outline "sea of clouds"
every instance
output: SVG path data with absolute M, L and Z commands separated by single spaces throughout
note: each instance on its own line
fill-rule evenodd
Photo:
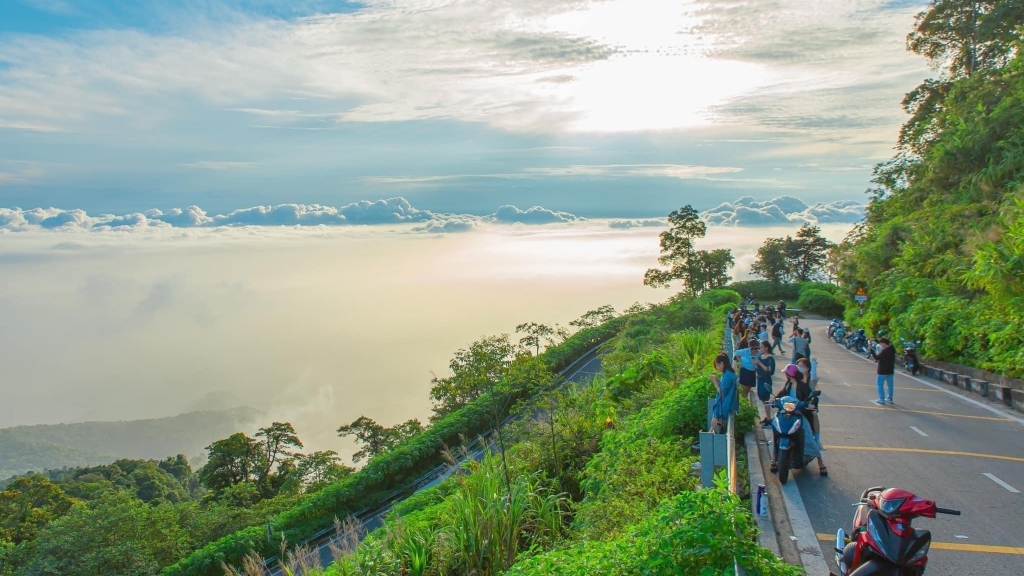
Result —
M 372 201 L 365 200 L 340 207 L 334 207 L 315 204 L 286 204 L 245 208 L 222 214 L 212 215 L 195 205 L 183 209 L 175 208 L 165 212 L 158 209 L 123 215 L 104 214 L 91 215 L 81 209 L 37 208 L 26 210 L 18 208 L 0 208 L 0 231 L 25 231 L 35 229 L 117 230 L 151 228 L 204 228 L 232 226 L 336 226 L 422 223 L 415 230 L 429 232 L 460 232 L 472 230 L 480 223 L 517 224 L 548 224 L 581 221 L 586 220 L 570 213 L 550 210 L 537 206 L 524 210 L 511 205 L 502 206 L 494 213 L 483 216 L 436 213 L 415 208 L 403 197 Z
M 494 213 L 482 216 L 466 214 L 438 213 L 414 207 L 404 197 L 371 201 L 366 200 L 339 207 L 310 204 L 287 204 L 243 208 L 224 214 L 210 214 L 196 205 L 164 211 L 157 209 L 122 215 L 107 214 L 91 215 L 80 209 L 38 208 L 0 208 L 0 233 L 36 230 L 133 230 L 157 228 L 205 228 L 254 226 L 299 227 L 371 225 L 414 223 L 413 231 L 433 233 L 451 233 L 472 231 L 484 223 L 535 225 L 584 222 L 588 219 L 567 212 L 551 210 L 536 205 L 524 210 L 512 205 L 501 206 Z M 809 204 L 790 196 L 783 196 L 762 202 L 748 196 L 732 202 L 726 202 L 702 213 L 702 218 L 710 225 L 735 226 L 774 226 L 790 224 L 847 224 L 857 222 L 864 218 L 865 206 L 857 202 L 846 200 Z M 612 219 L 607 226 L 616 229 L 666 226 L 665 218 L 647 219 Z
M 708 224 L 728 226 L 775 226 L 789 224 L 851 224 L 861 221 L 865 215 L 865 205 L 849 200 L 816 203 L 809 206 L 801 200 L 791 196 L 782 196 L 769 200 L 760 202 L 749 196 L 745 196 L 733 202 L 725 202 L 716 207 L 702 213 L 702 217 Z

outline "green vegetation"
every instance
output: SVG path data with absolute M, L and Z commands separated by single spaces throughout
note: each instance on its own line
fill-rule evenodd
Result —
M 714 290 L 699 298 L 676 297 L 666 304 L 627 315 L 617 336 L 606 344 L 602 373 L 590 384 L 577 384 L 539 393 L 517 407 L 534 416 L 510 426 L 504 460 L 496 453 L 466 465 L 463 473 L 398 505 L 382 526 L 356 545 L 336 547 L 337 561 L 326 571 L 326 575 L 353 576 L 384 574 L 436 575 L 559 574 L 715 573 L 730 570 L 735 559 L 754 574 L 797 574 L 756 544 L 752 518 L 743 502 L 719 489 L 695 493 L 698 482 L 689 445 L 705 423 L 707 399 L 715 392 L 708 378 L 710 360 L 721 348 L 720 314 L 740 300 L 734 291 Z M 744 403 L 739 433 L 748 429 L 756 417 L 752 407 Z M 236 573 L 254 575 L 259 572 L 250 560 L 251 570 Z
M 121 458 L 147 459 L 182 453 L 191 457 L 201 454 L 204 446 L 216 439 L 225 437 L 241 429 L 251 429 L 264 416 L 259 411 L 245 407 L 228 410 L 191 412 L 173 417 L 119 422 L 90 422 L 69 424 L 22 426 L 0 429 L 0 480 L 34 471 L 109 463 Z
M 908 47 L 945 71 L 938 79 L 928 80 L 908 95 L 902 104 L 911 117 L 901 129 L 896 157 L 876 167 L 867 220 L 856 228 L 841 246 L 839 276 L 847 294 L 864 285 L 871 298 L 861 319 L 851 303 L 846 318 L 875 331 L 885 328 L 894 336 L 923 340 L 922 352 L 927 357 L 965 364 L 1018 377 L 1024 376 L 1024 287 L 1022 283 L 1024 244 L 1024 61 L 1021 51 L 1023 5 L 1017 1 L 968 2 L 964 0 L 936 1 L 919 16 L 915 31 L 908 37 Z

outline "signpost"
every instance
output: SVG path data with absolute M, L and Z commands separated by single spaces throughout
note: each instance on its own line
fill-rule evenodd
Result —
M 868 299 L 867 291 L 862 286 L 857 289 L 854 298 L 859 304 L 859 314 L 863 316 L 864 305 Z
M 863 287 L 859 287 L 856 292 L 854 298 L 856 301 L 862 305 L 868 300 L 868 296 L 866 291 Z

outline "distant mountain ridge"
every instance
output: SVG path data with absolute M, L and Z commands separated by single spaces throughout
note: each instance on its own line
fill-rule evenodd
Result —
M 265 413 L 249 407 L 237 407 L 225 410 L 207 410 L 184 413 L 171 417 L 125 421 L 100 421 L 64 424 L 20 426 L 0 429 L 0 479 L 30 471 L 110 463 L 119 458 L 160 459 L 181 453 L 189 457 L 200 455 L 211 442 L 241 431 L 250 432 L 265 418 Z

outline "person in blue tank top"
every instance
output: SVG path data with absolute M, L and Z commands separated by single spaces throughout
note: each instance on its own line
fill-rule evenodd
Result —
M 713 416 L 711 431 L 719 433 L 720 427 L 726 426 L 730 414 L 738 412 L 739 404 L 737 385 L 738 379 L 727 354 L 722 352 L 714 360 L 715 369 L 723 376 L 711 376 L 711 380 L 716 388 L 716 396 L 713 408 Z

